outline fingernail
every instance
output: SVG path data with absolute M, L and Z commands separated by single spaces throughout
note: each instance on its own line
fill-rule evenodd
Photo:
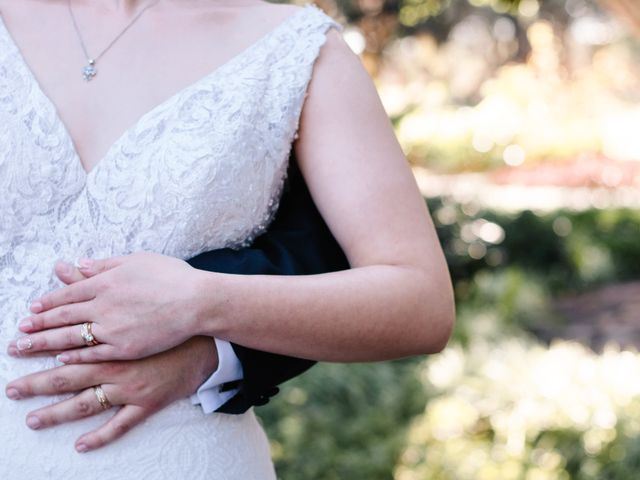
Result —
M 64 275 L 70 275 L 72 272 L 72 266 L 65 262 L 60 262 L 58 265 L 58 269 L 61 274 Z
M 20 400 L 21 397 L 19 391 L 14 388 L 8 388 L 6 392 L 7 397 L 12 400 Z
M 38 301 L 36 301 L 32 303 L 30 309 L 33 313 L 38 313 L 42 311 L 43 307 L 42 303 Z
M 27 319 L 26 320 L 22 320 L 19 324 L 19 329 L 21 329 L 23 331 L 27 331 L 33 329 L 33 324 L 31 320 Z
M 19 352 L 15 346 L 16 345 L 9 345 L 7 352 L 10 356 L 14 356 L 15 357 L 19 356 Z
M 35 416 L 29 416 L 26 421 L 27 426 L 32 429 L 35 430 L 41 427 L 41 422 L 39 418 Z
M 33 343 L 30 336 L 26 336 L 18 339 L 16 344 L 18 349 L 22 351 L 27 350 L 31 350 L 29 349 L 33 348 Z
M 70 359 L 68 355 L 66 354 L 60 354 L 56 356 L 57 361 L 61 363 L 67 363 Z
M 82 269 L 89 269 L 93 266 L 93 262 L 91 259 L 83 258 L 78 261 L 79 268 Z
M 81 444 L 76 445 L 76 448 L 77 452 L 81 453 L 85 453 L 89 451 L 89 449 L 87 445 L 81 443 Z

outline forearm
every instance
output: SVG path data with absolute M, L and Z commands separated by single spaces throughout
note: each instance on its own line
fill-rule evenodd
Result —
M 333 361 L 359 361 L 380 360 L 416 354 L 437 352 L 443 348 L 449 335 L 453 316 L 451 288 L 446 275 L 428 275 L 424 269 L 408 266 L 368 266 L 340 272 L 300 277 L 227 275 L 202 273 L 200 283 L 202 292 L 216 292 L 215 295 L 199 295 L 198 318 L 195 330 L 198 334 L 212 335 L 254 348 L 316 360 Z

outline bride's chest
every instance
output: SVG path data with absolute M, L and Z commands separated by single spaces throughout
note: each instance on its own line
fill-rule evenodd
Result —
M 0 244 L 12 239 L 26 237 L 48 242 L 58 241 L 107 245 L 107 251 L 123 253 L 141 249 L 158 251 L 179 256 L 196 253 L 198 249 L 242 244 L 264 228 L 277 203 L 313 63 L 324 35 L 306 35 L 309 48 L 299 42 L 301 32 L 324 20 L 311 10 L 306 9 L 200 80 L 149 110 L 111 144 L 89 172 L 85 170 L 74 142 L 53 103 L 41 88 L 7 34 L 0 36 L 0 124 L 6 127 L 0 135 L 0 217 L 10 220 L 0 227 Z M 86 128 L 95 128 L 91 122 L 100 112 L 88 110 Z
M 52 237 L 86 239 L 109 247 L 109 251 L 153 250 L 180 256 L 198 253 L 202 249 L 239 244 L 250 238 L 262 228 L 270 216 L 279 195 L 293 133 L 282 129 L 281 109 L 269 102 L 268 82 L 251 76 L 238 75 L 196 85 L 149 112 L 119 138 L 89 173 L 85 172 L 65 127 L 35 90 L 5 89 L 0 84 L 0 123 L 9 127 L 0 134 L 0 189 L 5 196 L 0 201 L 0 215 L 11 220 L 11 229 L 0 229 L 2 236 L 36 231 L 34 224 L 51 232 Z

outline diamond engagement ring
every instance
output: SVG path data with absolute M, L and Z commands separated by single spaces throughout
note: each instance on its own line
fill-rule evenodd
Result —
M 81 325 L 81 329 L 80 334 L 84 343 L 88 346 L 94 346 L 100 344 L 95 338 L 92 332 L 92 322 L 86 322 Z
M 93 387 L 94 395 L 95 393 L 96 398 L 103 410 L 106 410 L 112 407 L 112 405 L 108 399 L 103 389 L 100 385 L 98 385 Z

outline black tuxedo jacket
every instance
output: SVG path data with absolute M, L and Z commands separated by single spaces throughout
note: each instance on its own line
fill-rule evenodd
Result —
M 221 249 L 199 255 L 188 261 L 192 266 L 203 270 L 238 274 L 307 275 L 348 269 L 349 265 L 342 251 L 317 210 L 295 160 L 293 154 L 289 163 L 288 177 L 278 211 L 272 223 L 264 234 L 256 239 L 251 247 L 239 250 Z M 243 367 L 244 379 L 231 385 L 222 385 L 222 389 L 239 387 L 239 393 L 216 411 L 226 413 L 242 413 L 254 405 L 262 405 L 268 402 L 270 397 L 278 393 L 277 385 L 304 372 L 316 362 L 251 349 L 239 345 L 231 344 Z

